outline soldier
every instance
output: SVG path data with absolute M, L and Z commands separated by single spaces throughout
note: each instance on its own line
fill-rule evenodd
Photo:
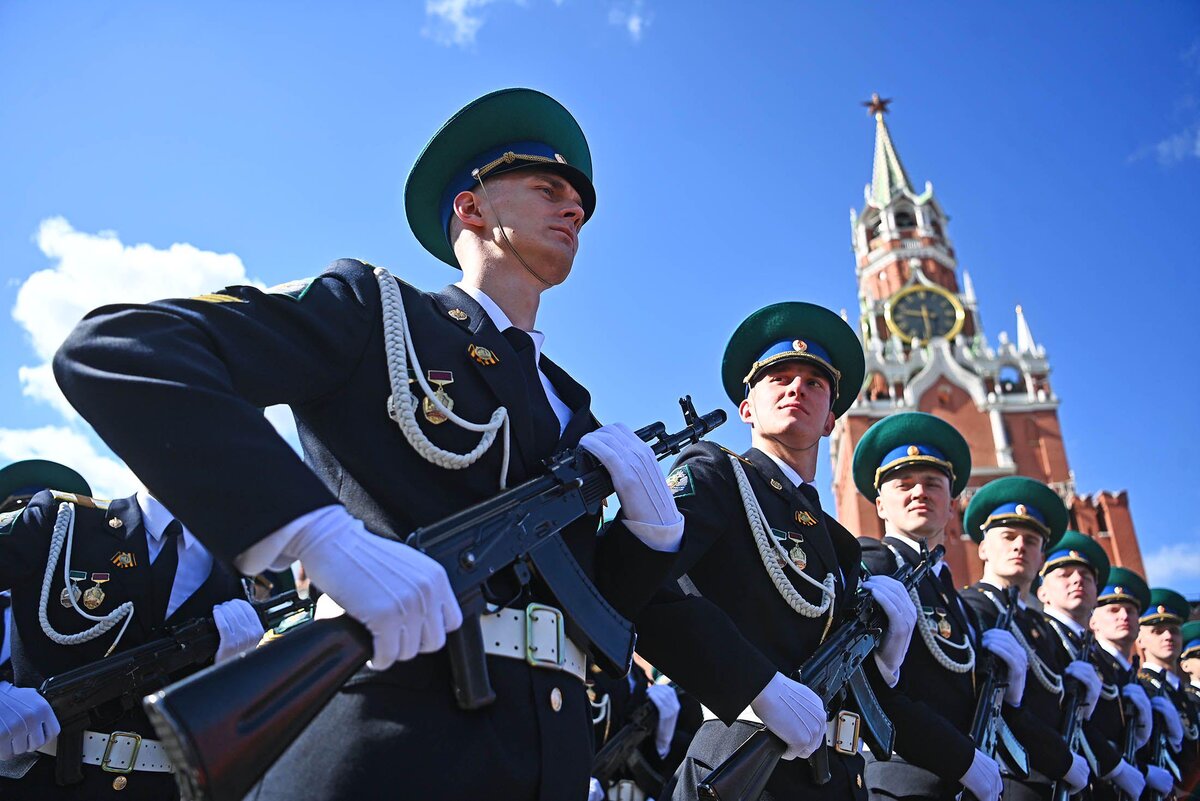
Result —
M 250 573 L 300 560 L 313 582 L 373 634 L 373 656 L 264 776 L 258 799 L 382 797 L 547 799 L 586 798 L 592 752 L 590 711 L 584 685 L 589 639 L 538 577 L 507 570 L 489 582 L 489 597 L 501 608 L 481 619 L 496 702 L 478 713 L 457 708 L 444 641 L 463 617 L 442 565 L 400 541 L 408 534 L 543 472 L 543 460 L 564 449 L 584 446 L 609 470 L 621 505 L 621 515 L 598 537 L 599 515 L 563 529 L 562 537 L 580 565 L 579 592 L 600 592 L 626 618 L 651 597 L 674 559 L 684 527 L 649 446 L 620 423 L 597 428 L 588 391 L 542 353 L 545 334 L 534 327 L 543 290 L 562 283 L 571 271 L 582 230 L 595 208 L 590 151 L 578 123 L 558 101 L 531 89 L 507 89 L 483 96 L 457 112 L 430 140 L 407 177 L 404 202 L 412 231 L 430 254 L 463 273 L 459 283 L 428 294 L 356 259 L 338 260 L 321 275 L 265 291 L 242 285 L 197 298 L 99 309 L 83 321 L 56 356 L 56 375 L 67 396 L 105 439 L 219 557 Z M 272 403 L 292 406 L 308 467 L 257 410 Z
M 1200 620 L 1194 620 L 1184 624 L 1181 629 L 1182 648 L 1180 658 L 1181 670 L 1191 679 L 1184 685 L 1185 695 L 1190 705 L 1192 721 L 1200 719 Z M 1190 774 L 1184 776 L 1181 783 L 1183 788 L 1191 793 L 1191 798 L 1200 797 L 1200 759 L 1197 763 L 1193 763 Z
M 1083 718 L 1090 718 L 1098 699 L 1101 680 L 1089 662 L 1068 659 L 1042 616 L 1026 604 L 1032 584 L 1044 562 L 1045 552 L 1061 538 L 1068 516 L 1061 499 L 1048 486 L 1032 479 L 1014 476 L 997 479 L 985 485 L 973 496 L 965 515 L 965 529 L 978 546 L 984 577 L 961 594 L 987 628 L 993 627 L 1007 608 L 1006 588 L 1019 588 L 1018 605 L 1010 630 L 1028 656 L 1027 680 L 1020 710 L 1005 711 L 1029 757 L 1030 774 L 1025 780 L 1004 769 L 1004 794 L 1007 801 L 1050 799 L 1054 780 L 1063 779 L 1074 795 L 1088 786 L 1089 764 L 1060 736 L 1060 702 L 1068 676 L 1082 695 Z M 993 510 L 1010 505 L 1001 515 L 992 514 Z
M 789 677 L 819 645 L 841 609 L 860 587 L 859 544 L 822 507 L 813 480 L 820 443 L 857 396 L 864 370 L 863 350 L 853 331 L 837 314 L 813 304 L 787 301 L 758 310 L 739 325 L 726 346 L 721 372 L 726 393 L 751 431 L 752 448 L 740 456 L 708 442 L 684 450 L 667 480 L 686 522 L 684 546 L 675 569 L 681 592 L 666 592 L 638 618 L 640 652 L 705 705 L 705 719 L 675 777 L 674 799 L 695 798 L 697 784 L 762 724 L 781 738 L 789 749 L 770 778 L 764 795 L 774 799 L 865 798 L 856 711 L 826 708 L 812 690 Z M 866 666 L 892 684 L 910 637 L 914 618 L 901 584 L 885 576 L 863 582 L 888 614 L 889 629 L 883 644 Z M 831 743 L 831 781 L 816 786 L 807 765 L 798 760 Z
M 55 488 L 35 493 L 24 508 L 0 516 L 0 588 L 12 589 L 14 683 L 0 682 L 0 759 L 6 759 L 0 794 L 5 799 L 163 799 L 177 797 L 170 761 L 140 707 L 127 712 L 100 707 L 93 712 L 79 752 L 68 753 L 56 739 L 60 726 L 48 702 L 35 690 L 46 679 L 164 636 L 164 627 L 203 617 L 213 617 L 221 638 L 215 661 L 223 661 L 255 646 L 264 632 L 239 579 L 223 568 L 148 491 L 110 502 Z M 82 782 L 60 786 L 55 777 L 63 759 L 81 763 Z
M 1140 618 L 1137 645 L 1143 656 L 1139 679 L 1149 695 L 1159 723 L 1163 728 L 1171 752 L 1164 757 L 1175 763 L 1178 777 L 1189 775 L 1196 765 L 1200 731 L 1180 679 L 1175 670 L 1182 650 L 1181 627 L 1192 610 L 1183 595 L 1167 588 L 1152 588 L 1149 605 Z
M 1135 765 L 1122 759 L 1127 726 L 1133 728 L 1133 736 L 1140 736 L 1139 747 L 1149 736 L 1151 721 L 1149 699 L 1134 678 L 1122 655 L 1115 656 L 1104 649 L 1114 647 L 1097 635 L 1097 647 L 1093 648 L 1091 661 L 1101 673 L 1100 695 L 1094 711 L 1083 726 L 1086 748 L 1100 780 L 1092 783 L 1094 797 L 1108 801 L 1120 790 L 1135 799 L 1140 793 L 1146 781 Z M 1037 594 L 1042 604 L 1050 635 L 1060 648 L 1060 659 L 1076 660 L 1080 657 L 1084 638 L 1097 603 L 1099 588 L 1109 587 L 1106 603 L 1125 603 L 1113 600 L 1108 556 L 1095 540 L 1078 532 L 1068 531 L 1047 556 Z M 1128 698 L 1141 721 L 1125 721 L 1122 698 Z M 1129 620 L 1136 619 L 1136 605 Z
M 976 704 L 976 654 L 982 647 L 996 654 L 1007 667 L 1009 684 L 1005 701 L 1011 706 L 1019 705 L 1025 677 L 1026 656 L 1009 632 L 985 630 L 958 595 L 948 566 L 943 561 L 914 590 L 909 603 L 918 611 L 917 626 L 920 642 L 909 649 L 895 689 L 879 688 L 879 700 L 896 729 L 895 755 L 888 762 L 868 755 L 867 780 L 872 800 L 910 798 L 953 799 L 966 788 L 981 801 L 996 801 L 1001 791 L 1001 777 L 996 760 L 976 748 L 969 735 Z M 856 447 L 853 464 L 856 486 L 865 497 L 874 501 L 886 533 L 882 541 L 861 537 L 864 564 L 874 574 L 891 573 L 904 563 L 914 564 L 924 550 L 942 544 L 953 510 L 953 501 L 966 487 L 972 465 L 967 443 L 951 425 L 931 415 L 905 412 L 874 423 Z
M 90 488 L 81 475 L 71 468 L 49 460 L 30 459 L 12 463 L 0 470 L 0 515 L 17 511 L 24 508 L 36 493 L 51 486 L 87 496 L 91 494 Z M 13 677 L 11 658 L 11 596 L 8 591 L 0 592 L 0 681 L 11 681 Z

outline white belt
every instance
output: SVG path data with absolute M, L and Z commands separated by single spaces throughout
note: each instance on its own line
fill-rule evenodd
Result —
M 174 769 L 163 746 L 159 741 L 146 739 L 135 733 L 119 731 L 108 734 L 85 730 L 83 734 L 82 763 L 98 766 L 108 772 L 123 774 L 135 771 L 173 773 Z M 42 753 L 54 756 L 57 752 L 57 741 L 53 740 L 37 750 Z
M 860 716 L 854 712 L 843 710 L 838 712 L 827 724 L 826 745 L 832 748 L 838 753 L 848 755 L 857 754 L 862 746 L 860 734 Z M 761 720 L 749 706 L 738 717 L 737 721 L 765 726 Z M 720 719 L 710 709 L 702 706 L 702 713 L 704 721 Z
M 558 670 L 568 673 L 583 681 L 586 674 L 586 653 L 564 634 L 564 615 L 557 608 L 534 603 L 523 609 L 505 607 L 494 613 L 479 616 L 486 654 L 523 660 L 535 667 Z

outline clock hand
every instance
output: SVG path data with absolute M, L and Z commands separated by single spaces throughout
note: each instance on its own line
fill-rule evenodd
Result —
M 928 308 L 922 305 L 921 309 L 925 328 L 926 340 L 932 339 L 932 332 L 931 321 L 928 312 Z

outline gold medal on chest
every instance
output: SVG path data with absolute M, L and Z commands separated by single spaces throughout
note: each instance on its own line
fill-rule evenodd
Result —
M 807 555 L 803 547 L 804 538 L 802 534 L 791 532 L 786 532 L 786 544 L 788 555 L 795 567 L 800 570 L 804 570 L 807 563 Z
M 939 618 L 937 625 L 939 635 L 944 638 L 949 638 L 952 633 L 952 627 L 951 623 L 947 617 L 946 609 L 938 608 L 935 611 Z
M 446 385 L 453 383 L 454 379 L 452 371 L 428 370 L 427 375 L 429 382 L 436 386 L 434 395 L 441 404 L 448 410 L 452 410 L 454 402 L 445 389 Z M 427 421 L 434 425 L 439 425 L 445 422 L 449 418 L 437 408 L 430 397 L 425 397 L 422 402 L 422 411 Z
M 83 592 L 82 603 L 88 610 L 95 610 L 104 602 L 105 594 L 100 585 L 110 580 L 110 574 L 106 573 L 93 573 L 90 578 L 96 584 Z

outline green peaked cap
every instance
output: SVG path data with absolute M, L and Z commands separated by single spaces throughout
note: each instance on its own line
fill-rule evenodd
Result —
M 878 497 L 878 485 L 894 470 L 913 465 L 932 466 L 950 475 L 952 496 L 957 497 L 966 486 L 970 476 L 971 462 L 970 450 L 964 438 L 952 425 L 933 415 L 919 412 L 905 412 L 888 416 L 874 423 L 867 431 L 856 447 L 853 459 L 853 476 L 859 492 L 870 501 Z
M 1181 628 L 1182 644 L 1181 659 L 1200 658 L 1200 620 L 1193 620 L 1183 624 Z
M 1144 609 L 1139 622 L 1143 625 L 1149 625 L 1159 623 L 1166 623 L 1183 624 L 1190 616 L 1191 608 L 1186 598 L 1176 591 L 1165 588 L 1154 588 L 1150 590 L 1149 604 Z
M 1115 567 L 1110 570 L 1108 579 L 1097 598 L 1097 606 L 1119 602 L 1134 603 L 1140 613 L 1149 606 L 1151 593 L 1147 584 L 1141 576 L 1128 568 L 1120 567 Z
M 531 166 L 561 174 L 581 195 L 586 221 L 591 219 L 595 205 L 590 149 L 580 126 L 566 108 L 546 94 L 528 88 L 510 88 L 491 92 L 471 102 L 454 114 L 433 136 L 416 160 L 407 179 L 404 192 L 407 219 L 414 234 L 423 247 L 440 260 L 454 267 L 460 267 L 449 241 L 444 213 L 444 196 L 452 183 L 466 176 L 468 189 L 471 169 L 482 169 L 506 155 L 506 145 L 535 142 L 550 148 L 546 153 L 534 154 L 535 162 L 517 158 L 491 171 L 490 175 Z
M 753 373 L 756 377 L 765 366 L 783 360 L 807 361 L 822 367 L 828 373 L 831 366 L 839 374 L 834 376 L 837 396 L 832 405 L 833 414 L 839 418 L 853 403 L 862 387 L 865 371 L 865 358 L 862 346 L 855 332 L 839 315 L 828 309 L 814 304 L 794 301 L 774 304 L 755 311 L 740 324 L 731 336 L 724 353 L 721 373 L 723 387 L 735 407 L 746 397 L 747 380 Z M 802 348 L 788 348 L 765 358 L 766 353 L 784 343 L 800 343 Z
M 1044 483 L 1027 477 L 1010 476 L 993 480 L 979 489 L 971 499 L 966 512 L 964 522 L 966 533 L 976 542 L 981 542 L 986 529 L 1000 525 L 1021 525 L 1037 531 L 1043 536 L 1043 551 L 1049 551 L 1062 536 L 1068 523 L 1068 512 L 1061 498 Z
M 46 489 L 53 489 L 91 497 L 92 492 L 88 484 L 78 472 L 60 463 L 41 459 L 30 459 L 12 463 L 0 470 L 0 512 L 15 508 L 14 501 Z
M 1072 565 L 1080 565 L 1090 568 L 1095 576 L 1098 591 L 1107 585 L 1111 567 L 1109 558 L 1101 545 L 1091 537 L 1080 532 L 1070 530 L 1048 551 L 1045 563 L 1040 573 L 1043 576 L 1056 569 Z

